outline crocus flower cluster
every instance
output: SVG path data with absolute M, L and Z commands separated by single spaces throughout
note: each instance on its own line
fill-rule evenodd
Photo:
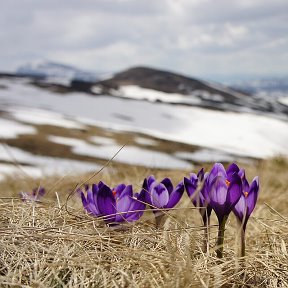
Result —
M 113 188 L 111 188 L 101 181 L 97 184 L 93 184 L 91 188 L 86 186 L 85 191 L 80 191 L 82 202 L 85 209 L 89 214 L 97 217 L 101 217 L 108 224 L 116 224 L 122 222 L 133 222 L 139 219 L 143 215 L 146 205 L 150 207 L 154 214 L 156 221 L 156 226 L 158 227 L 162 218 L 165 214 L 165 211 L 174 207 L 180 201 L 185 189 L 194 206 L 198 208 L 202 218 L 204 226 L 208 228 L 212 211 L 216 214 L 219 223 L 218 236 L 216 247 L 217 256 L 221 258 L 223 254 L 223 248 L 225 225 L 229 214 L 233 211 L 241 225 L 244 235 L 248 220 L 256 204 L 259 190 L 259 180 L 256 176 L 250 185 L 246 178 L 244 169 L 240 169 L 235 163 L 231 164 L 226 171 L 222 163 L 215 163 L 210 172 L 205 173 L 203 168 L 197 174 L 191 173 L 189 177 L 180 182 L 174 187 L 170 179 L 166 177 L 159 183 L 153 175 L 144 179 L 143 184 L 139 193 L 134 193 L 131 185 L 120 184 Z M 242 236 L 242 245 L 246 246 Z M 206 229 L 206 234 L 207 238 L 209 233 Z
M 259 180 L 256 176 L 250 184 L 246 179 L 245 170 L 239 168 L 234 162 L 225 170 L 224 166 L 220 163 L 215 163 L 210 172 L 205 173 L 203 167 L 197 174 L 191 173 L 188 178 L 186 177 L 174 187 L 170 178 L 164 178 L 159 183 L 153 175 L 144 179 L 142 186 L 138 192 L 134 192 L 132 185 L 120 184 L 112 188 L 101 181 L 97 184 L 85 185 L 83 189 L 78 189 L 85 210 L 92 216 L 98 217 L 104 220 L 108 225 L 117 225 L 124 222 L 134 222 L 140 219 L 148 205 L 153 212 L 155 217 L 156 227 L 160 226 L 161 220 L 165 215 L 166 211 L 176 206 L 180 200 L 185 190 L 194 206 L 198 209 L 202 218 L 204 227 L 204 250 L 209 249 L 209 228 L 212 211 L 214 211 L 218 220 L 218 236 L 216 246 L 216 253 L 219 258 L 223 258 L 223 249 L 225 226 L 229 214 L 233 211 L 238 221 L 241 232 L 241 256 L 245 256 L 245 232 L 249 218 L 255 207 L 257 201 L 259 190 Z M 21 201 L 36 203 L 45 195 L 45 190 L 42 186 L 33 189 L 31 192 L 20 192 Z
M 33 190 L 29 192 L 25 192 L 21 191 L 20 193 L 20 197 L 23 202 L 39 202 L 42 197 L 43 197 L 46 192 L 45 188 L 40 186 L 33 189 Z
M 244 169 L 241 169 L 234 163 L 229 166 L 227 171 L 221 163 L 215 163 L 211 171 L 205 174 L 202 168 L 197 175 L 192 173 L 189 179 L 184 177 L 184 182 L 186 190 L 194 205 L 194 206 L 203 208 L 200 210 L 204 225 L 209 221 L 210 215 L 212 210 L 214 211 L 218 219 L 219 224 L 216 253 L 220 259 L 223 255 L 223 246 L 225 226 L 229 214 L 233 211 L 241 225 L 243 232 L 241 235 L 242 248 L 241 249 L 241 256 L 245 256 L 245 231 L 248 220 L 255 207 L 257 201 L 259 189 L 259 182 L 258 177 L 255 177 L 250 186 L 246 178 Z
M 85 196 L 84 192 L 80 190 L 83 205 L 87 212 L 94 216 L 103 218 L 105 222 L 110 223 L 128 222 L 132 222 L 137 220 L 141 217 L 144 212 L 145 206 L 145 194 L 143 190 L 139 193 L 133 193 L 132 185 L 121 184 L 117 186 L 112 189 L 101 181 L 97 184 L 93 184 L 91 190 L 88 185 L 85 188 L 87 196 Z

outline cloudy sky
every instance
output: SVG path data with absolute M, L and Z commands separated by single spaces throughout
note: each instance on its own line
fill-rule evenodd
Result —
M 259 76 L 288 76 L 288 0 L 142 0 L 6 0 L 1 0 L 0 5 L 0 62 L 2 71 L 11 71 L 23 64 L 44 59 L 77 66 L 84 69 L 102 72 L 111 72 L 138 65 L 147 65 L 208 79 L 221 80 Z

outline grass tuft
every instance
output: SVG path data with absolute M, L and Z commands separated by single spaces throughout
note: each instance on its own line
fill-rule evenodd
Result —
M 238 234 L 236 221 L 233 215 L 229 216 L 226 227 L 223 259 L 216 258 L 215 245 L 217 231 L 216 218 L 213 214 L 210 230 L 210 248 L 207 254 L 202 251 L 203 229 L 199 212 L 193 207 L 186 194 L 175 209 L 166 213 L 162 228 L 155 229 L 154 217 L 152 212 L 147 211 L 138 223 L 126 224 L 118 228 L 106 227 L 101 220 L 91 217 L 84 212 L 78 195 L 74 194 L 66 204 L 68 193 L 90 176 L 56 178 L 54 177 L 43 180 L 20 179 L 16 181 L 11 178 L 0 184 L 0 252 L 0 282 L 3 287 L 156 287 L 233 287 L 288 287 L 288 208 L 288 160 L 278 158 L 245 166 L 250 181 L 256 175 L 260 175 L 260 188 L 259 201 L 247 227 L 247 254 L 243 260 L 238 260 L 236 240 Z M 158 178 L 171 175 L 174 183 L 179 182 L 188 171 L 152 171 L 142 168 L 127 168 L 119 169 L 109 169 L 109 174 L 99 174 L 89 180 L 91 184 L 102 179 L 112 186 L 119 182 L 132 183 L 139 190 L 144 177 L 153 173 Z M 21 202 L 18 197 L 18 191 L 32 189 L 35 184 L 45 186 L 48 192 L 41 203 L 31 204 Z

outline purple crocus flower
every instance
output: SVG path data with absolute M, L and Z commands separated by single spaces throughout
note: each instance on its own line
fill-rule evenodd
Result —
M 40 186 L 35 188 L 30 192 L 25 192 L 21 191 L 20 194 L 21 200 L 24 202 L 39 202 L 42 197 L 43 197 L 46 192 L 45 188 Z
M 83 206 L 88 213 L 93 215 L 97 217 L 100 216 L 101 216 L 101 214 L 98 208 L 97 199 L 98 194 L 99 190 L 99 186 L 101 188 L 104 184 L 104 183 L 100 181 L 99 184 L 92 184 L 92 188 L 90 190 L 90 186 L 86 184 L 84 187 L 85 188 L 86 196 L 85 195 L 85 194 L 79 187 L 78 192 L 80 194 Z
M 204 226 L 203 251 L 207 252 L 209 248 L 209 234 L 210 216 L 212 211 L 212 207 L 208 204 L 208 200 L 205 198 L 203 193 L 205 188 L 205 181 L 208 175 L 208 173 L 204 174 L 204 169 L 202 168 L 197 174 L 193 173 L 190 174 L 190 178 L 188 178 L 184 177 L 184 185 L 188 195 L 195 207 L 200 207 L 199 211 L 202 217 L 203 222 Z
M 211 171 L 207 177 L 205 181 L 203 192 L 205 198 L 216 214 L 219 224 L 218 230 L 218 234 L 216 246 L 217 247 L 216 252 L 218 258 L 223 258 L 223 251 L 224 235 L 226 222 L 230 213 L 236 204 L 239 200 L 241 196 L 242 190 L 242 182 L 240 176 L 238 175 L 239 171 L 239 167 L 234 163 L 230 165 L 226 171 L 224 167 L 221 163 L 215 163 Z
M 243 230 L 245 231 L 248 220 L 255 207 L 258 198 L 259 188 L 259 180 L 257 175 L 253 180 L 250 186 L 245 176 L 245 172 L 242 168 L 239 173 L 242 179 L 242 192 L 239 200 L 233 209 L 233 211 L 236 216 L 243 226 Z
M 87 212 L 97 217 L 102 217 L 108 223 L 132 222 L 137 220 L 143 215 L 145 207 L 145 192 L 141 190 L 141 193 L 133 193 L 132 185 L 121 184 L 112 189 L 102 182 L 101 181 L 97 184 L 93 184 L 91 189 L 86 189 L 87 196 L 85 196 L 84 192 L 80 190 L 83 205 Z
M 149 176 L 149 177 L 144 179 L 143 186 L 143 191 L 145 191 L 145 200 L 148 205 L 152 208 L 155 216 L 156 222 L 156 226 L 158 227 L 164 214 L 160 209 L 169 209 L 174 207 L 178 203 L 182 196 L 184 191 L 184 185 L 182 181 L 174 188 L 172 183 L 169 178 L 164 178 L 159 184 L 153 175 Z
M 184 177 L 184 185 L 188 195 L 192 202 L 195 207 L 200 207 L 199 211 L 202 217 L 204 225 L 208 224 L 207 223 L 207 218 L 209 219 L 210 216 L 212 211 L 212 207 L 208 204 L 208 200 L 204 198 L 203 192 L 205 188 L 204 185 L 205 178 L 207 175 L 207 173 L 205 177 L 204 172 L 204 171 L 203 167 L 197 174 L 197 176 L 195 173 L 191 173 L 189 178 Z
M 222 222 L 224 218 L 228 216 L 236 204 L 239 200 L 241 196 L 242 190 L 242 182 L 240 176 L 238 175 L 239 169 L 237 165 L 233 163 L 225 172 L 224 166 L 220 163 L 215 163 L 211 171 L 207 177 L 205 183 L 205 188 L 203 191 L 204 198 L 208 200 L 209 204 L 215 212 L 218 219 L 219 223 Z
M 249 218 L 255 207 L 257 201 L 259 190 L 259 180 L 257 175 L 253 180 L 250 186 L 246 178 L 244 169 L 240 169 L 238 173 L 242 180 L 242 191 L 241 196 L 239 200 L 233 209 L 233 211 L 237 218 L 239 223 L 240 223 L 241 239 L 240 250 L 239 250 L 241 258 L 245 256 L 245 236 L 246 226 Z
M 159 184 L 153 175 L 144 179 L 143 186 L 143 190 L 146 191 L 145 195 L 146 195 L 145 199 L 148 204 L 154 209 L 167 209 L 172 208 L 178 203 L 182 196 L 184 191 L 184 185 L 182 181 L 174 188 L 172 183 L 169 178 L 164 178 Z

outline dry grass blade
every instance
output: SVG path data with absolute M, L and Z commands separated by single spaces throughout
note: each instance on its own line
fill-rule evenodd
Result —
M 247 175 L 252 176 L 260 173 L 261 187 L 259 203 L 248 224 L 247 231 L 247 254 L 244 262 L 237 259 L 235 246 L 236 222 L 232 214 L 229 218 L 226 228 L 226 235 L 223 260 L 217 260 L 214 249 L 217 230 L 215 218 L 212 218 L 209 255 L 202 252 L 203 228 L 199 212 L 192 206 L 186 194 L 178 207 L 165 213 L 166 220 L 161 228 L 155 229 L 152 211 L 146 211 L 143 218 L 135 224 L 126 223 L 119 229 L 106 227 L 101 219 L 97 219 L 85 214 L 80 200 L 76 197 L 71 198 L 68 204 L 69 212 L 60 208 L 67 196 L 67 187 L 75 187 L 76 183 L 81 183 L 83 177 L 62 180 L 61 184 L 54 179 L 46 180 L 52 192 L 40 203 L 30 204 L 15 200 L 19 187 L 14 185 L 10 180 L 1 184 L 0 215 L 0 251 L 0 287 L 210 287 L 288 287 L 288 266 L 287 251 L 288 235 L 287 210 L 288 200 L 283 195 L 288 193 L 286 184 L 288 165 L 285 161 L 281 168 L 277 159 L 261 163 L 258 167 L 248 167 Z M 137 187 L 141 185 L 141 180 L 148 175 L 141 170 L 135 171 L 136 177 L 127 171 L 114 174 L 115 183 L 123 182 L 123 172 L 127 175 L 125 179 Z M 157 178 L 174 172 L 173 181 L 178 181 L 183 172 L 154 171 Z

